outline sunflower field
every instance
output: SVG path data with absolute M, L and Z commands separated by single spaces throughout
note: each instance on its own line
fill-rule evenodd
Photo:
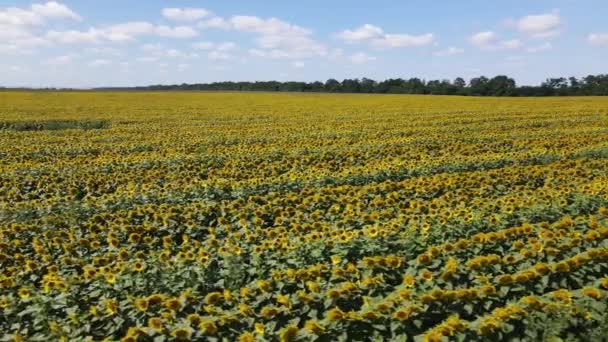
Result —
M 0 341 L 386 341 L 454 341 L 499 340 L 526 341 L 605 340 L 608 333 L 608 98 L 492 98 L 378 95 L 140 92 L 0 92 Z

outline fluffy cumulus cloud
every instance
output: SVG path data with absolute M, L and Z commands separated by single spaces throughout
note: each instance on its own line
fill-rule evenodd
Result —
M 312 31 L 308 29 L 286 22 L 276 18 L 270 18 L 266 19 L 253 16 L 235 16 L 229 19 L 232 29 L 242 32 L 256 34 L 255 43 L 262 52 L 259 57 L 267 56 L 273 58 L 287 58 L 298 59 L 319 56 L 327 56 L 328 50 L 326 46 L 312 38 Z
M 383 30 L 379 27 L 370 24 L 366 24 L 354 30 L 345 30 L 334 35 L 339 39 L 349 42 L 354 42 L 363 41 L 381 38 L 384 34 Z
M 9 8 L 0 8 L 0 25 L 12 27 L 34 26 L 43 24 L 49 19 L 67 19 L 81 20 L 80 16 L 68 7 L 55 1 L 51 1 L 43 4 L 34 4 L 27 8 L 7 7 Z
M 214 42 L 204 41 L 202 42 L 197 42 L 192 44 L 192 48 L 199 50 L 210 50 L 225 51 L 229 51 L 237 49 L 237 45 L 235 43 L 231 42 L 222 42 L 218 43 Z
M 608 32 L 606 33 L 592 33 L 588 35 L 587 40 L 591 45 L 600 46 L 608 46 Z
M 205 20 L 198 23 L 197 25 L 199 28 L 206 29 L 222 29 L 227 30 L 232 28 L 232 27 L 231 23 L 227 20 L 221 17 L 216 16 Z
M 11 51 L 17 53 L 26 53 L 28 48 L 47 46 L 52 43 L 47 40 L 38 34 L 38 30 L 45 25 L 53 21 L 64 20 L 81 21 L 82 17 L 65 5 L 59 3 L 54 1 L 50 1 L 45 3 L 37 3 L 25 8 L 14 7 L 0 8 L 0 50 L 5 51 Z
M 32 12 L 37 14 L 44 18 L 68 18 L 81 21 L 79 20 L 83 19 L 77 14 L 65 5 L 58 3 L 54 1 L 51 1 L 44 4 L 33 4 L 31 7 Z
M 201 8 L 164 8 L 161 12 L 164 17 L 170 20 L 176 21 L 189 22 L 196 21 L 204 18 L 210 15 L 210 13 L 208 10 Z
M 197 36 L 198 32 L 191 27 L 183 26 L 177 26 L 173 27 L 161 25 L 157 26 L 147 22 L 137 21 L 139 22 L 129 22 L 98 28 L 91 28 L 85 31 L 72 30 L 62 31 L 48 31 L 45 38 L 61 43 L 73 44 L 80 43 L 118 42 L 122 42 L 131 41 L 142 35 L 155 35 L 168 38 L 191 38 Z
M 525 16 L 517 20 L 515 24 L 516 28 L 521 32 L 532 37 L 539 38 L 548 38 L 556 36 L 561 32 L 561 18 L 559 12 L 555 11 L 554 12 L 542 14 Z
M 372 46 L 379 47 L 393 48 L 398 47 L 415 47 L 428 45 L 434 42 L 434 35 L 430 33 L 419 35 L 403 34 L 385 33 L 382 28 L 370 24 L 366 24 L 353 30 L 345 30 L 334 35 L 337 39 L 350 43 L 359 42 L 363 42 L 370 43 Z
M 501 40 L 495 32 L 491 31 L 484 31 L 473 34 L 469 38 L 469 42 L 474 46 L 481 49 L 490 50 L 517 49 L 523 46 L 523 43 L 519 39 L 515 39 Z

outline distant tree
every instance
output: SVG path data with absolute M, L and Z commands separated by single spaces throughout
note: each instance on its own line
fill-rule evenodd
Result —
M 325 82 L 324 90 L 328 92 L 337 92 L 341 91 L 341 86 L 340 82 L 334 79 L 330 79 Z
M 360 84 L 358 79 L 344 79 L 341 84 L 342 90 L 343 92 L 352 93 L 356 93 L 360 92 Z
M 458 77 L 453 81 L 453 85 L 457 87 L 458 88 L 462 88 L 466 87 L 466 82 L 463 78 L 459 77 Z
M 364 93 L 373 93 L 376 85 L 377 84 L 376 81 L 364 77 L 364 78 L 361 79 L 360 84 L 360 91 Z
M 469 83 L 470 91 L 472 95 L 479 95 L 483 96 L 488 95 L 488 86 L 489 80 L 486 76 L 481 76 L 476 78 L 471 79 Z
M 431 80 L 427 82 L 418 78 L 411 78 L 407 80 L 400 78 L 393 78 L 378 82 L 368 78 L 356 79 L 346 79 L 341 82 L 331 78 L 325 82 L 302 82 L 290 81 L 286 82 L 270 81 L 242 82 L 220 82 L 200 84 L 151 85 L 146 87 L 124 88 L 98 88 L 102 90 L 152 90 L 156 91 L 179 90 L 190 91 L 194 90 L 217 91 L 225 90 L 236 91 L 271 91 L 310 92 L 346 92 L 416 94 L 436 94 L 459 95 L 492 96 L 539 96 L 572 95 L 608 95 L 608 74 L 590 75 L 582 78 L 570 77 L 548 78 L 538 86 L 522 86 L 518 87 L 513 79 L 503 75 L 499 75 L 490 79 L 484 76 L 472 78 L 467 86 L 464 79 L 457 77 L 452 83 L 448 80 Z
M 508 77 L 503 75 L 496 76 L 487 82 L 487 87 L 488 91 L 487 95 L 500 96 L 512 96 L 515 92 L 516 84 L 514 79 Z

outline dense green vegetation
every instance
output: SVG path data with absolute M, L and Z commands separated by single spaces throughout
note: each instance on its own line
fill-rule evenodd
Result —
M 345 79 L 341 82 L 335 79 L 330 79 L 325 82 L 281 82 L 275 81 L 241 82 L 221 82 L 197 84 L 165 85 L 158 85 L 130 88 L 106 88 L 114 90 L 182 90 L 215 91 L 275 91 L 308 92 L 357 93 L 425 94 L 447 95 L 492 96 L 569 96 L 592 95 L 608 95 L 608 74 L 602 75 L 590 75 L 579 79 L 575 77 L 563 78 L 549 78 L 539 86 L 517 86 L 515 80 L 507 76 L 501 75 L 490 78 L 484 76 L 473 78 L 467 83 L 464 79 L 459 77 L 452 81 L 448 80 L 433 80 L 427 81 L 417 78 L 404 79 L 400 78 L 383 80 L 379 82 L 368 78 L 356 79 Z

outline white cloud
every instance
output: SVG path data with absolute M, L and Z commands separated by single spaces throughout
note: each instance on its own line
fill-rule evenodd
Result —
M 48 31 L 45 38 L 61 43 L 71 44 L 82 43 L 97 43 L 105 41 L 114 42 L 125 42 L 135 40 L 138 36 L 147 35 L 155 35 L 167 38 L 191 38 L 198 34 L 196 30 L 186 26 L 168 27 L 170 26 L 156 26 L 147 22 L 140 21 L 117 24 L 101 28 L 91 28 L 86 31 L 69 30 L 67 31 Z
M 307 35 L 311 33 L 310 30 L 282 21 L 276 18 L 263 19 L 253 16 L 233 16 L 230 20 L 234 28 L 241 31 L 249 32 L 253 32 L 264 35 L 291 35 L 295 36 L 300 35 Z
M 141 46 L 141 49 L 154 57 L 155 59 L 167 57 L 171 58 L 175 58 L 192 59 L 200 57 L 197 53 L 189 53 L 181 51 L 177 49 L 171 48 L 165 49 L 161 44 L 157 43 L 155 44 L 145 44 Z M 143 60 L 139 59 L 142 61 L 149 61 L 147 60 Z
M 433 54 L 436 56 L 450 56 L 454 55 L 463 54 L 464 53 L 464 49 L 455 47 L 449 47 L 443 50 L 437 51 Z
M 183 64 L 179 64 L 177 65 L 177 69 L 180 73 L 181 72 L 185 71 L 190 68 L 190 65 L 189 64 L 181 63 Z
M 14 7 L 0 8 L 0 25 L 21 26 L 33 26 L 43 24 L 47 19 L 61 19 L 65 18 L 77 20 L 81 20 L 81 17 L 66 6 L 55 1 L 51 1 L 44 4 L 32 4 L 29 9 L 25 9 Z
M 483 32 L 479 32 L 475 34 L 472 35 L 469 39 L 469 40 L 474 46 L 482 48 L 488 46 L 496 40 L 496 35 L 494 32 L 490 31 L 485 31 Z
M 370 24 L 366 24 L 353 30 L 345 30 L 334 35 L 338 39 L 351 43 L 356 42 L 367 42 L 377 47 L 413 47 L 422 46 L 430 44 L 434 41 L 434 35 L 430 33 L 420 35 L 400 34 L 393 34 L 385 33 L 382 28 Z
M 160 26 L 156 28 L 156 34 L 162 37 L 173 38 L 191 38 L 197 36 L 198 32 L 194 29 L 190 27 L 186 26 L 169 27 L 167 26 Z
M 90 48 L 87 48 L 83 50 L 87 53 L 98 55 L 104 55 L 119 56 L 123 56 L 123 54 L 120 50 L 108 47 L 94 47 Z
M 257 35 L 255 42 L 259 49 L 267 50 L 263 55 L 273 58 L 282 58 L 299 59 L 316 56 L 323 56 L 327 55 L 327 48 L 322 43 L 318 42 L 311 37 L 312 32 L 305 28 L 285 22 L 276 18 L 264 19 L 252 16 L 235 16 L 230 19 L 233 28 L 238 31 L 253 33 Z
M 476 33 L 469 37 L 469 42 L 473 45 L 481 49 L 490 50 L 516 49 L 521 48 L 523 44 L 519 39 L 503 40 L 499 40 L 497 34 L 492 31 L 485 31 Z
M 43 4 L 34 4 L 27 8 L 7 7 L 9 8 L 0 8 L 0 39 L 2 42 L 3 50 L 13 53 L 24 53 L 29 52 L 28 48 L 31 48 L 51 45 L 51 42 L 35 33 L 33 30 L 44 24 L 50 19 L 66 19 L 81 20 L 80 16 L 66 6 L 54 1 L 50 1 Z
M 224 29 L 226 30 L 232 28 L 232 27 L 231 23 L 223 18 L 219 17 L 214 17 L 209 19 L 199 22 L 197 26 L 204 29 L 210 28 L 217 29 Z
M 50 18 L 68 18 L 76 20 L 82 20 L 82 18 L 68 7 L 67 6 L 54 1 L 50 1 L 45 4 L 33 4 L 31 7 L 33 12 L 43 17 Z
M 429 33 L 428 34 L 418 35 L 419 36 L 404 34 L 387 34 L 382 38 L 373 40 L 372 43 L 377 46 L 386 47 L 413 47 L 424 46 L 432 43 L 434 39 L 434 35 Z
M 345 30 L 334 35 L 337 38 L 349 42 L 363 41 L 365 40 L 381 38 L 384 34 L 383 30 L 379 27 L 370 24 L 366 24 L 354 30 Z
M 237 47 L 235 43 L 231 42 L 213 43 L 215 42 L 198 42 L 192 44 L 192 48 L 199 50 L 210 50 L 225 51 L 229 51 L 237 49 Z
M 44 18 L 38 14 L 32 11 L 13 7 L 8 7 L 10 8 L 0 9 L 0 25 L 15 26 L 27 26 L 38 25 L 43 24 Z
M 602 46 L 608 46 L 608 32 L 606 33 L 592 33 L 588 35 L 587 40 L 591 45 Z
M 530 47 L 525 50 L 530 53 L 536 53 L 551 50 L 553 47 L 551 43 L 549 42 L 545 42 L 545 43 L 535 46 Z
M 170 20 L 176 21 L 189 22 L 199 20 L 206 17 L 210 15 L 210 13 L 208 10 L 201 8 L 163 8 L 162 11 L 162 15 L 166 18 Z
M 551 13 L 535 15 L 531 15 L 520 18 L 516 23 L 517 29 L 521 32 L 536 38 L 547 38 L 555 36 L 559 34 L 561 30 L 561 19 L 559 12 L 555 11 Z
M 48 40 L 41 38 L 33 36 L 28 36 L 26 37 L 18 38 L 10 40 L 11 44 L 21 48 L 32 48 L 37 47 L 50 46 L 51 44 Z
M 94 67 L 100 67 L 109 65 L 111 62 L 107 60 L 103 59 L 97 59 L 88 63 L 89 66 Z
M 292 63 L 292 67 L 296 68 L 298 69 L 303 68 L 305 67 L 305 63 L 302 61 L 296 61 Z
M 69 44 L 84 43 L 93 43 L 99 41 L 101 32 L 95 29 L 91 29 L 87 31 L 67 30 L 69 31 L 51 31 L 47 32 L 46 37 L 51 40 L 56 42 Z
M 361 52 L 348 56 L 348 58 L 352 63 L 359 64 L 363 64 L 372 61 L 376 60 L 376 57 L 370 56 L 365 53 Z

